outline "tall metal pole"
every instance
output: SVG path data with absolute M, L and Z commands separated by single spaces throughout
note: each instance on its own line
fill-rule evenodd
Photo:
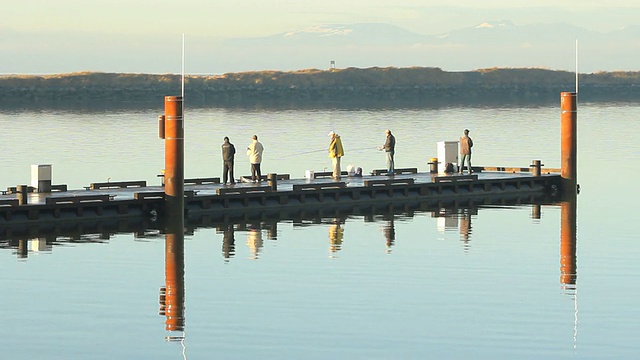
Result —
M 563 180 L 563 187 L 562 192 L 566 194 L 575 193 L 577 189 L 577 93 L 573 92 L 561 92 L 561 176 Z

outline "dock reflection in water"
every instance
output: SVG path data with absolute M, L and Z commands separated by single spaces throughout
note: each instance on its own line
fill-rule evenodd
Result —
M 270 247 L 266 247 L 264 237 L 269 241 L 278 240 L 278 224 L 289 223 L 294 227 L 310 227 L 319 226 L 327 229 L 328 251 L 330 257 L 336 258 L 349 242 L 359 236 L 356 230 L 350 233 L 348 228 L 351 223 L 360 219 L 366 223 L 375 223 L 378 227 L 380 245 L 384 244 L 384 252 L 393 257 L 393 249 L 404 239 L 395 231 L 400 222 L 415 221 L 415 217 L 427 217 L 432 218 L 439 234 L 457 232 L 464 252 L 471 252 L 472 221 L 481 221 L 483 208 L 495 208 L 517 206 L 531 206 L 531 219 L 539 222 L 542 207 L 560 207 L 561 220 L 560 259 L 560 283 L 565 291 L 575 302 L 574 324 L 574 347 L 577 347 L 577 314 L 576 204 L 574 200 L 559 203 L 525 203 L 482 205 L 467 204 L 461 207 L 456 204 L 441 206 L 415 206 L 354 208 L 350 210 L 320 211 L 315 214 L 307 213 L 299 217 L 287 219 L 273 218 L 260 214 L 255 218 L 231 219 L 226 222 L 212 222 L 205 217 L 190 219 L 184 224 L 167 224 L 159 228 L 136 229 L 136 238 L 165 236 L 165 284 L 160 290 L 160 315 L 165 317 L 165 330 L 169 332 L 166 340 L 180 342 L 184 348 L 185 334 L 185 233 L 193 233 L 199 229 L 213 228 L 221 237 L 221 257 L 224 262 L 232 261 L 237 253 L 236 237 L 247 239 L 249 258 L 258 261 Z M 104 229 L 99 233 L 82 234 L 76 229 L 66 234 L 41 234 L 31 239 L 0 239 L 0 247 L 14 249 L 17 256 L 25 261 L 30 253 L 38 251 L 55 251 L 56 246 L 68 243 L 103 243 L 108 241 L 110 232 Z

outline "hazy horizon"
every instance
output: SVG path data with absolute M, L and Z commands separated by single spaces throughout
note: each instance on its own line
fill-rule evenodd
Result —
M 575 70 L 575 38 L 580 41 L 581 72 L 612 71 L 638 71 L 635 51 L 640 43 L 640 31 L 629 32 L 634 36 L 620 44 L 615 37 L 593 40 L 627 27 L 640 27 L 640 4 L 632 1 L 613 0 L 604 5 L 596 1 L 536 1 L 534 5 L 527 1 L 486 1 L 479 4 L 475 1 L 355 0 L 348 3 L 334 0 L 297 2 L 283 2 L 240 0 L 235 2 L 188 0 L 177 6 L 145 0 L 127 2 L 120 0 L 88 5 L 84 2 L 64 0 L 53 3 L 27 0 L 7 6 L 0 28 L 1 74 L 54 74 L 88 71 L 126 73 L 180 73 L 182 40 L 185 35 L 185 71 L 189 74 L 219 74 L 231 72 L 270 70 L 288 71 L 313 68 L 326 69 L 334 59 L 337 67 L 439 67 L 446 71 L 466 71 L 489 67 L 536 67 L 554 70 Z M 303 44 L 269 42 L 273 37 L 321 26 L 372 24 L 381 24 L 400 28 L 404 31 L 433 39 L 440 35 L 472 28 L 487 22 L 506 22 L 514 24 L 518 29 L 535 28 L 532 34 L 520 34 L 521 38 L 495 37 L 481 43 L 472 35 L 468 38 L 461 36 L 449 43 L 430 41 L 399 45 L 392 43 L 398 38 L 391 38 L 388 44 L 374 43 L 376 35 L 350 43 L 329 41 L 321 34 Z M 535 39 L 546 25 L 550 27 L 559 23 L 566 24 L 567 30 L 557 28 L 544 43 Z M 571 32 L 589 30 L 580 38 Z M 324 42 L 319 45 L 315 43 L 318 38 Z

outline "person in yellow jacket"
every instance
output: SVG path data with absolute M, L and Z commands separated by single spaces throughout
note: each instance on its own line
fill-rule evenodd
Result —
M 331 142 L 329 146 L 329 157 L 332 158 L 333 173 L 332 176 L 335 180 L 340 179 L 341 174 L 341 170 L 340 161 L 341 157 L 344 156 L 344 151 L 341 139 L 339 135 L 332 131 L 327 135 L 331 138 Z

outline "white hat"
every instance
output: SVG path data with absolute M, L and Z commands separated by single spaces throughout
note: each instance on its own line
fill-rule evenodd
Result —
M 330 137 L 335 135 L 335 132 L 334 131 L 330 131 L 328 134 L 329 137 L 330 135 Z

